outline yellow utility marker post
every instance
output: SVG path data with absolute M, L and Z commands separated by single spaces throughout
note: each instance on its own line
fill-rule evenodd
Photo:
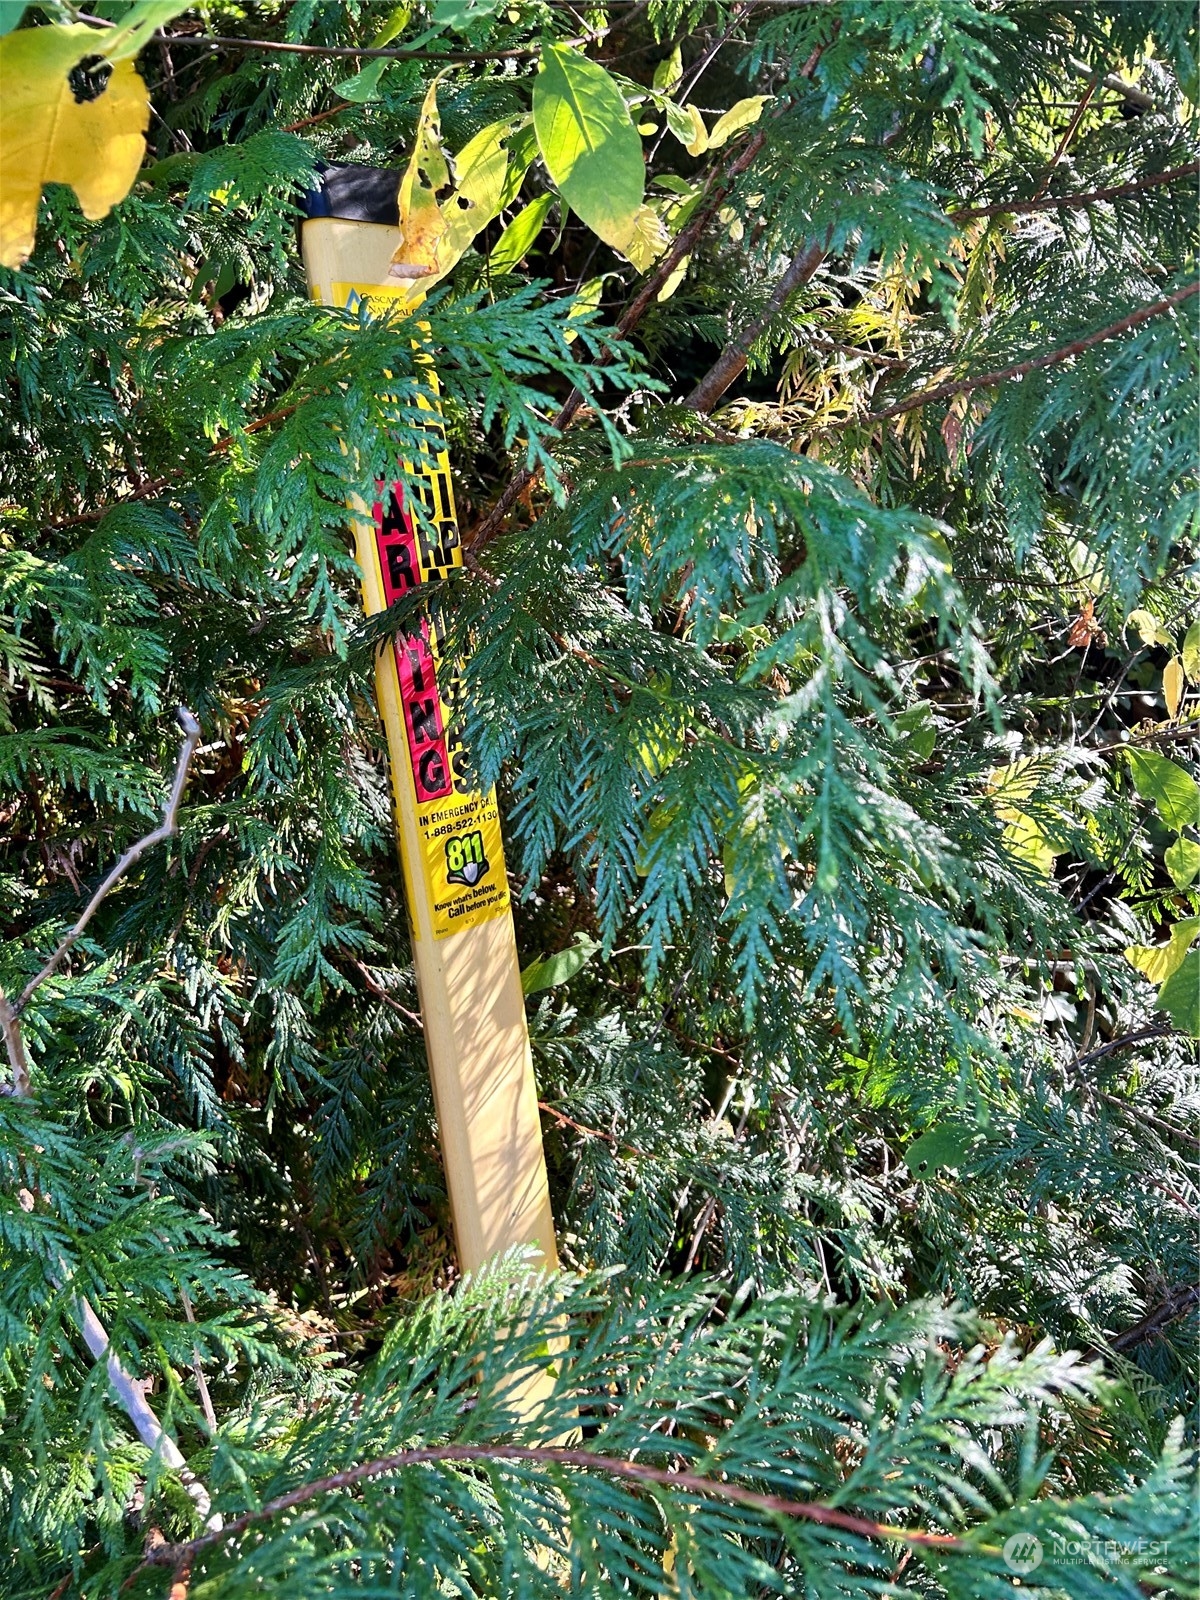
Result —
M 495 793 L 481 794 L 462 782 L 460 753 L 436 681 L 436 615 L 380 651 L 376 669 L 377 695 L 388 743 L 417 982 L 460 1266 L 470 1272 L 510 1246 L 533 1245 L 550 1268 L 557 1262 L 536 1093 Z M 397 208 L 398 173 L 369 168 L 331 165 L 308 200 L 308 220 L 302 224 L 302 251 L 312 298 L 333 306 L 409 303 L 409 292 L 388 270 L 401 239 Z M 407 513 L 402 479 L 365 485 L 351 516 L 367 614 L 380 612 L 415 585 L 446 574 L 463 563 L 441 418 L 431 406 L 427 450 L 416 465 L 428 526 Z

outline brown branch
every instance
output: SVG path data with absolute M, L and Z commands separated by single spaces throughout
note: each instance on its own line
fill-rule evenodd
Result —
M 363 961 L 353 958 L 351 964 L 359 971 L 368 990 L 383 1003 L 411 1023 L 419 1027 L 423 1026 L 421 1016 L 402 1005 L 379 984 Z
M 31 1092 L 31 1083 L 22 1035 L 16 1015 L 4 992 L 0 989 L 0 1029 L 3 1033 L 12 1079 L 11 1087 L 6 1088 L 6 1092 L 20 1096 L 28 1096 Z
M 49 977 L 82 932 L 98 905 L 122 875 L 150 846 L 177 832 L 177 815 L 191 760 L 200 737 L 200 726 L 191 711 L 181 706 L 177 714 L 185 736 L 161 825 L 130 847 L 108 874 L 70 933 L 62 940 L 50 960 L 26 986 L 16 1003 L 11 1006 L 0 992 L 0 1019 L 13 1072 L 12 1093 L 27 1098 L 31 1091 L 18 1014 L 41 983 Z M 203 1482 L 192 1472 L 173 1437 L 165 1431 L 146 1397 L 146 1385 L 127 1370 L 110 1346 L 109 1335 L 86 1296 L 75 1295 L 71 1306 L 84 1342 L 97 1364 L 105 1362 L 109 1383 L 143 1443 L 180 1477 L 185 1489 L 209 1531 L 221 1528 L 221 1516 L 212 1512 L 211 1498 Z M 61 1291 L 63 1276 L 47 1269 L 48 1280 Z
M 689 1494 L 726 1501 L 771 1515 L 797 1518 L 869 1538 L 898 1540 L 910 1545 L 943 1550 L 974 1549 L 965 1538 L 882 1524 L 818 1502 L 793 1500 L 754 1491 L 734 1483 L 566 1447 L 508 1445 L 477 1446 L 452 1444 L 414 1448 L 358 1465 L 298 1487 L 194 1539 L 180 1544 L 156 1544 L 146 1549 L 140 1571 L 149 1566 L 170 1566 L 178 1570 L 208 1548 L 244 1533 L 249 1528 L 324 1494 L 351 1488 L 364 1481 L 421 1464 L 529 1462 L 536 1465 L 578 1467 L 645 1484 L 685 1491 Z
M 684 403 L 690 409 L 707 415 L 746 368 L 750 351 L 757 339 L 782 310 L 791 295 L 812 279 L 825 257 L 827 245 L 808 243 L 799 250 L 775 287 L 761 313 L 737 333 L 725 346 L 717 360 L 695 387 Z
M 1097 72 L 1081 98 L 1044 174 L 1033 199 L 1041 199 L 1049 187 L 1053 174 L 1078 130 L 1084 115 L 1100 84 L 1101 73 Z
M 97 909 L 114 886 L 147 850 L 178 833 L 178 813 L 193 756 L 201 738 L 201 728 L 193 713 L 185 707 L 179 707 L 177 715 L 185 736 L 180 752 L 173 781 L 159 826 L 130 846 L 110 870 L 94 893 L 78 919 L 37 974 L 30 979 L 10 1009 L 12 1017 L 18 1017 L 38 987 L 51 976 L 82 934 Z
M 427 61 L 431 62 L 466 63 L 536 58 L 541 52 L 540 44 L 497 51 L 460 51 L 438 52 L 408 47 L 367 47 L 336 45 L 320 45 L 206 34 L 168 34 L 159 32 L 153 36 L 159 43 L 218 47 L 311 57 Z M 604 29 L 586 37 L 565 41 L 568 45 L 581 46 L 601 38 L 610 30 Z
M 760 129 L 733 158 L 720 175 L 713 173 L 708 191 L 654 271 L 627 305 L 617 325 L 617 335 L 623 339 L 631 333 L 677 267 L 694 248 L 702 234 L 732 188 L 734 181 L 750 166 L 765 141 L 765 135 Z M 468 553 L 478 550 L 498 533 L 511 509 L 528 487 L 541 477 L 542 468 L 523 467 L 513 476 L 491 508 L 464 538 L 464 547 Z M 573 387 L 551 424 L 552 431 L 561 433 L 570 425 L 583 405 L 583 394 Z
M 1192 1284 L 1178 1287 L 1169 1293 L 1164 1301 L 1131 1327 L 1110 1341 L 1110 1346 L 1114 1351 L 1123 1352 L 1159 1335 L 1167 1324 L 1185 1315 L 1200 1302 L 1200 1288 Z
M 949 214 L 954 223 L 1002 215 L 1024 215 L 1048 210 L 1082 208 L 1097 203 L 1130 195 L 1200 173 L 1200 160 L 1193 161 L 1122 184 L 1080 192 L 995 203 L 955 211 Z
M 1112 1040 L 1094 1050 L 1080 1056 L 1072 1063 L 1072 1070 L 1076 1070 L 1143 1042 L 1153 1041 L 1171 1036 L 1174 1031 L 1169 1025 L 1152 1025 L 1126 1034 Z
M 1060 363 L 1101 343 L 1118 336 L 1176 308 L 1200 291 L 1199 281 L 1132 313 L 1105 327 L 1044 355 L 1026 360 L 996 371 L 960 380 L 951 380 L 922 391 L 890 406 L 858 418 L 849 417 L 831 425 L 832 429 L 884 421 L 937 401 L 997 386 L 1004 382 Z

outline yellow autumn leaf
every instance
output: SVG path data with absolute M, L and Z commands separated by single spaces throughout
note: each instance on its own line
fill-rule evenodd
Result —
M 441 142 L 440 119 L 437 104 L 437 87 L 439 79 L 435 78 L 426 94 L 415 132 L 413 150 L 400 182 L 398 200 L 402 240 L 393 258 L 390 272 L 393 277 L 415 280 L 427 278 L 437 271 L 439 242 L 446 228 L 446 222 L 438 202 L 438 193 L 450 186 L 450 171 Z
M 708 149 L 717 149 L 733 136 L 759 119 L 763 106 L 770 96 L 751 96 L 738 101 L 718 119 L 708 137 L 707 145 Z
M 1002 807 L 1017 801 L 1025 801 L 1031 799 L 1039 784 L 1041 775 L 1035 760 L 1029 757 L 1023 757 L 1005 767 L 993 769 L 988 776 L 988 790 L 996 798 L 998 813 Z
M 1164 696 L 1169 717 L 1173 719 L 1177 716 L 1182 699 L 1186 680 L 1182 660 L 1177 657 L 1170 661 L 1164 671 L 1163 680 Z
M 665 252 L 670 240 L 661 212 L 653 203 L 642 203 L 634 215 L 632 235 L 620 251 L 638 272 L 643 272 Z
M 579 290 L 571 310 L 568 314 L 568 322 L 598 309 L 601 301 L 604 284 L 608 273 L 588 281 Z M 564 338 L 567 343 L 572 343 L 578 334 L 568 328 L 564 333 Z
M 997 807 L 997 816 L 1006 824 L 1003 836 L 1004 846 L 1016 858 L 1023 861 L 1047 878 L 1053 875 L 1055 855 L 1063 853 L 1064 847 L 1053 842 L 1035 820 L 1023 811 L 1013 807 Z
M 688 153 L 693 156 L 699 156 L 707 150 L 709 143 L 708 135 L 702 115 L 695 105 L 689 102 L 683 109 L 685 116 L 689 119 L 692 129 L 692 139 L 686 146 Z
M 143 159 L 150 97 L 131 59 L 117 61 L 98 96 L 78 101 L 68 79 L 72 70 L 88 57 L 100 54 L 104 32 L 82 24 L 54 25 L 15 31 L 0 38 L 0 265 L 18 268 L 33 250 L 42 185 L 57 181 L 73 188 L 85 217 L 96 221 L 127 195 Z
M 390 270 L 392 276 L 420 281 L 420 293 L 427 290 L 454 267 L 478 233 L 499 214 L 505 202 L 505 184 L 509 162 L 508 141 L 527 117 L 506 118 L 484 128 L 451 160 L 442 147 L 435 81 L 426 94 L 412 154 L 399 188 L 399 208 L 402 237 Z
M 684 255 L 665 281 L 656 298 L 659 304 L 667 301 L 676 291 L 686 276 L 691 259 L 691 254 Z
M 1127 960 L 1154 984 L 1162 984 L 1181 966 L 1190 947 L 1200 930 L 1200 916 L 1179 921 L 1172 929 L 1168 943 L 1156 947 L 1135 946 L 1127 948 L 1124 953 Z

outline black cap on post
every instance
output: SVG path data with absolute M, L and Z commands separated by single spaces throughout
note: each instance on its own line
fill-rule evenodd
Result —
M 345 164 L 324 164 L 319 169 L 318 187 L 308 191 L 303 202 L 307 219 L 325 217 L 395 226 L 399 225 L 398 193 L 400 174 L 395 170 Z

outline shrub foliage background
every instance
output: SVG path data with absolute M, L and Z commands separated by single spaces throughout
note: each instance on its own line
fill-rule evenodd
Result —
M 34 1093 L 0 1097 L 3 1585 L 6 1595 L 281 1594 L 1008 1594 L 1010 1534 L 1042 1541 L 1026 1590 L 1073 1595 L 1195 1592 L 1196 1040 L 1200 1027 L 1196 524 L 1196 35 L 1190 6 L 982 0 L 832 0 L 827 4 L 390 7 L 301 1 L 187 12 L 140 56 L 154 105 L 146 163 L 129 198 L 96 224 L 51 185 L 28 267 L 0 274 L 4 459 L 0 489 L 1 988 L 19 994 L 119 852 L 153 825 L 176 757 L 180 703 L 204 728 L 176 841 L 144 857 L 21 1016 Z M 682 276 L 616 327 L 653 265 L 603 247 L 567 209 L 540 162 L 431 299 L 421 336 L 441 375 L 463 525 L 477 562 L 445 596 L 469 657 L 462 718 L 479 780 L 500 783 L 526 961 L 579 944 L 591 959 L 529 1002 L 556 1213 L 571 1278 L 531 1287 L 513 1265 L 457 1291 L 370 674 L 344 508 L 352 468 L 382 473 L 411 435 L 422 370 L 411 326 L 307 305 L 295 238 L 299 199 L 322 159 L 400 166 L 435 70 L 447 146 L 527 107 L 541 41 L 587 37 L 643 123 L 655 248 L 696 221 Z M 184 1482 L 139 1444 L 78 1332 L 84 1295 L 226 1522 L 207 1534 Z M 702 127 L 748 95 L 772 97 L 724 144 L 693 154 L 670 128 L 694 104 Z M 554 1396 L 535 1420 L 512 1409 L 519 1373 L 553 1360 Z M 540 224 L 516 262 L 496 241 L 517 214 Z M 523 467 L 535 473 L 505 520 L 488 511 Z M 69 5 L 30 6 L 20 26 L 74 20 Z M 326 50 L 380 40 L 397 54 L 358 61 Z M 561 434 L 552 419 L 574 384 L 586 404 Z

